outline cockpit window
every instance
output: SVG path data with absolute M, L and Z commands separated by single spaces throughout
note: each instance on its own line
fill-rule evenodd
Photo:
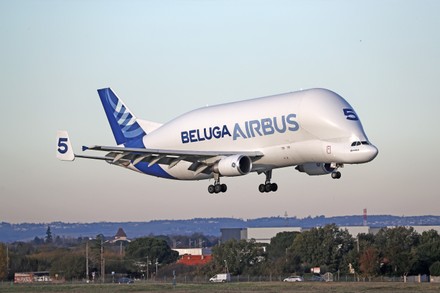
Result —
M 351 144 L 352 147 L 362 145 L 369 145 L 369 142 L 365 141 L 356 141 Z

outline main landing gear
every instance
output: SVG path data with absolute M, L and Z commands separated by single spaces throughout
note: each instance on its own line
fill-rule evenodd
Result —
M 272 170 L 267 170 L 269 171 L 265 171 L 264 173 L 266 176 L 265 184 L 260 184 L 258 188 L 261 193 L 265 193 L 272 192 L 270 191 L 276 192 L 278 188 L 278 185 L 275 183 L 271 183 L 272 171 Z
M 219 174 L 214 173 L 214 185 L 212 185 L 212 184 L 208 186 L 208 191 L 210 194 L 223 192 L 223 193 L 227 191 L 227 185 L 225 184 L 220 184 L 220 181 Z
M 225 184 L 216 183 L 213 185 L 209 185 L 208 188 L 208 192 L 211 194 L 215 193 L 226 192 L 227 190 L 227 185 Z

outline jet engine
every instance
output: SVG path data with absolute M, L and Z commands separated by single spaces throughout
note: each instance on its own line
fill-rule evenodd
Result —
M 333 169 L 329 163 L 305 163 L 307 164 L 298 165 L 295 169 L 299 171 L 300 172 L 304 172 L 308 174 L 309 175 L 324 175 L 332 173 L 335 169 L 334 167 Z
M 248 156 L 240 155 L 235 155 L 227 157 L 222 159 L 214 165 L 214 172 L 216 172 L 223 176 L 235 176 L 246 175 L 251 171 L 252 167 L 252 160 Z

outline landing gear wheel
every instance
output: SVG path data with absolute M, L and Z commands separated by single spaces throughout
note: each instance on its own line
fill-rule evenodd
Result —
M 220 193 L 222 190 L 222 186 L 220 184 L 216 184 L 214 188 L 214 192 L 216 193 Z
M 336 172 L 332 172 L 331 175 L 333 179 L 340 179 L 341 177 L 341 172 L 337 171 Z
M 223 192 L 223 193 L 227 191 L 227 185 L 225 184 L 221 184 L 221 192 Z
M 214 185 L 209 185 L 208 187 L 208 191 L 211 195 L 212 194 L 215 192 L 215 188 Z
M 265 186 L 265 192 L 267 192 L 267 193 L 272 191 L 272 187 L 271 183 L 266 183 Z
M 272 191 L 274 192 L 277 191 L 278 187 L 279 186 L 275 183 L 271 183 L 272 171 L 273 170 L 267 170 L 269 171 L 265 171 L 264 173 L 266 176 L 265 184 L 260 184 L 258 188 L 261 193 L 268 193 Z

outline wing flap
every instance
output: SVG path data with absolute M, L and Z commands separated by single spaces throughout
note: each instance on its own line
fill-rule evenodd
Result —
M 245 155 L 251 157 L 261 157 L 265 154 L 259 151 L 201 151 L 179 150 L 156 149 L 142 148 L 129 148 L 121 147 L 103 146 L 99 146 L 91 146 L 90 147 L 84 146 L 82 150 L 108 151 L 111 152 L 120 152 L 140 154 L 161 155 L 171 156 L 176 157 L 184 156 L 193 157 L 203 157 L 208 158 L 218 156 L 227 156 L 239 154 Z
M 222 157 L 240 154 L 250 157 L 253 161 L 257 160 L 263 156 L 263 153 L 258 151 L 193 151 L 177 150 L 157 149 L 131 148 L 108 146 L 97 146 L 83 146 L 83 150 L 89 150 L 109 152 L 104 159 L 114 164 L 126 164 L 131 161 L 133 165 L 135 165 L 141 162 L 147 162 L 149 167 L 150 167 L 156 164 L 161 164 L 168 165 L 169 170 L 174 167 L 180 162 L 185 161 L 191 163 L 188 169 L 198 174 L 207 172 L 208 168 L 215 164 Z

